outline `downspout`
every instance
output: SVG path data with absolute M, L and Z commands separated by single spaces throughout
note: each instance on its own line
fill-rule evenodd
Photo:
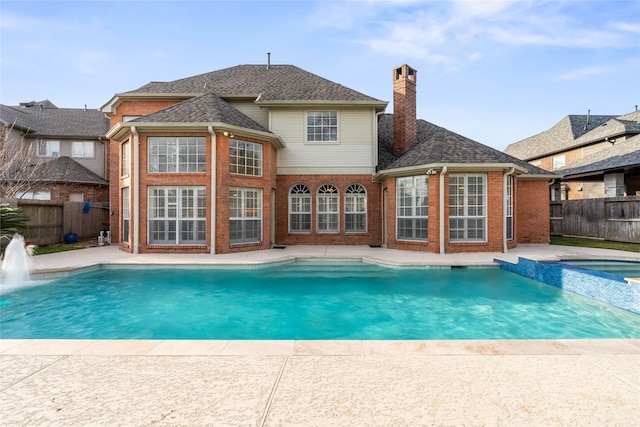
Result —
M 515 171 L 515 167 L 511 167 L 509 171 L 504 174 L 503 179 L 503 235 L 503 253 L 508 253 L 507 240 L 507 203 L 507 185 L 509 177 L 512 176 Z M 514 193 L 515 189 L 512 185 L 512 226 L 513 228 L 513 223 Z
M 439 202 L 439 236 L 440 254 L 445 254 L 445 241 L 444 243 L 445 235 L 445 221 L 444 217 L 445 213 L 445 206 L 444 208 L 445 199 L 444 195 L 445 185 L 444 181 L 447 170 L 447 166 L 443 166 L 443 167 L 440 173 L 439 182 L 440 201 Z
M 217 166 L 216 156 L 217 144 L 217 138 L 212 126 L 208 125 L 208 130 L 211 136 L 211 148 L 212 152 L 211 159 L 211 244 L 210 253 L 215 255 L 216 239 L 216 196 L 217 190 L 216 186 L 217 182 L 216 180 Z
M 134 173 L 133 198 L 134 201 L 133 206 L 134 223 L 133 232 L 133 254 L 139 254 L 139 233 L 140 219 L 139 215 L 140 211 L 139 188 L 140 167 L 139 156 L 139 136 L 135 126 L 131 126 L 131 132 L 134 137 L 133 143 L 134 147 L 133 153 Z

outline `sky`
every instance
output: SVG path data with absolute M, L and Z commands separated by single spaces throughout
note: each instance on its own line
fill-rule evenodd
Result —
M 0 103 L 13 106 L 25 101 L 48 99 L 60 108 L 100 108 L 117 93 L 134 90 L 151 81 L 169 81 L 242 64 L 266 64 L 269 51 L 272 64 L 291 64 L 378 99 L 389 102 L 386 112 L 393 113 L 392 70 L 405 63 L 417 70 L 417 117 L 502 151 L 508 145 L 546 130 L 570 114 L 619 115 L 634 111 L 640 103 L 640 0 L 578 1 L 365 1 L 361 0 L 325 1 L 57 1 L 1 0 L 0 5 Z

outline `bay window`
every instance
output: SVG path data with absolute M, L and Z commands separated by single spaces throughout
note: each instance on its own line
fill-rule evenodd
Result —
M 428 181 L 426 176 L 414 176 L 412 177 L 402 177 L 396 179 L 396 235 L 398 240 L 428 241 Z
M 477 241 L 486 241 L 486 184 L 487 176 L 483 174 L 472 175 L 452 174 L 449 178 L 449 233 L 450 241 L 454 242 Z
M 258 243 L 262 241 L 262 189 L 256 188 L 249 188 L 231 187 L 229 199 L 230 203 L 230 235 L 229 239 L 231 244 L 248 243 Z
M 148 202 L 149 244 L 178 245 L 201 245 L 206 244 L 206 189 L 202 185 L 193 187 L 149 186 Z

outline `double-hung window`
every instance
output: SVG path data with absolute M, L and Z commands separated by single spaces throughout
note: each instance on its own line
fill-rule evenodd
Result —
M 397 239 L 401 240 L 428 241 L 428 182 L 426 176 L 415 176 L 413 177 L 402 177 L 396 179 L 396 227 Z
M 506 215 L 506 240 L 513 240 L 513 190 L 514 176 L 508 176 L 507 179 L 506 198 L 505 202 L 506 208 L 505 217 Z
M 336 187 L 331 184 L 324 184 L 317 190 L 317 231 L 320 233 L 337 233 L 339 230 L 339 193 Z
M 205 172 L 206 160 L 205 141 L 206 137 L 148 137 L 148 172 L 173 172 L 177 173 L 194 172 Z
M 301 184 L 296 184 L 290 189 L 289 196 L 289 233 L 307 233 L 311 232 L 311 192 L 308 186 Z
M 344 203 L 345 219 L 345 233 L 363 233 L 367 231 L 367 200 L 365 188 L 359 184 L 350 184 L 345 191 Z
M 309 111 L 307 114 L 307 142 L 338 142 L 338 115 L 337 111 Z
M 94 141 L 74 141 L 72 144 L 72 157 L 77 158 L 94 158 Z
M 122 189 L 122 242 L 129 242 L 129 236 L 130 214 L 130 187 L 126 187 Z
M 121 158 L 122 156 L 122 166 L 121 170 L 122 172 L 122 176 L 128 176 L 130 173 L 131 150 L 131 145 L 129 141 L 123 143 L 121 147 L 122 151 Z
M 231 174 L 235 174 L 255 176 L 262 176 L 262 145 L 257 143 L 249 142 L 234 139 L 230 139 L 230 162 L 229 166 Z
M 452 174 L 449 178 L 449 229 L 450 241 L 464 242 L 465 241 L 486 241 L 486 184 L 487 176 L 483 174 L 472 175 Z
M 258 243 L 262 241 L 262 189 L 256 188 L 250 188 L 230 187 L 230 243 L 234 244 L 247 243 Z
M 60 157 L 60 141 L 54 141 L 48 140 L 50 141 L 40 141 L 38 147 L 38 156 L 45 157 Z
M 177 187 L 161 186 L 150 186 L 148 197 L 149 244 L 176 245 L 201 245 L 206 243 L 206 189 L 202 186 L 181 186 Z

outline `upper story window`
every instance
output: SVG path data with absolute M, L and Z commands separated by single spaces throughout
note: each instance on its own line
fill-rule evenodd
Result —
M 128 176 L 130 173 L 131 150 L 131 145 L 129 141 L 123 143 L 121 147 L 122 151 L 122 176 Z
M 312 212 L 311 205 L 311 192 L 308 186 L 301 184 L 296 184 L 290 189 L 289 196 L 289 233 L 307 233 L 311 232 L 311 216 Z
M 38 156 L 47 157 L 60 157 L 60 141 L 40 141 L 38 148 Z
M 94 150 L 94 141 L 74 141 L 72 144 L 72 157 L 79 158 L 91 158 L 95 157 Z
M 566 163 L 566 159 L 565 155 L 561 155 L 553 157 L 552 162 L 552 166 L 553 170 L 555 170 L 564 167 Z
M 367 231 L 367 201 L 365 188 L 359 184 L 350 184 L 345 191 L 344 202 L 345 220 L 345 233 L 363 233 Z
M 205 172 L 206 160 L 205 141 L 205 137 L 148 137 L 148 172 L 155 172 L 182 173 L 189 172 Z
M 307 114 L 307 142 L 338 142 L 338 115 L 337 111 L 309 111 Z
M 257 143 L 249 142 L 234 139 L 230 139 L 230 173 L 235 174 L 257 176 L 262 176 L 262 145 Z
M 125 122 L 127 122 L 138 118 L 142 116 L 136 115 L 123 115 L 122 121 Z

